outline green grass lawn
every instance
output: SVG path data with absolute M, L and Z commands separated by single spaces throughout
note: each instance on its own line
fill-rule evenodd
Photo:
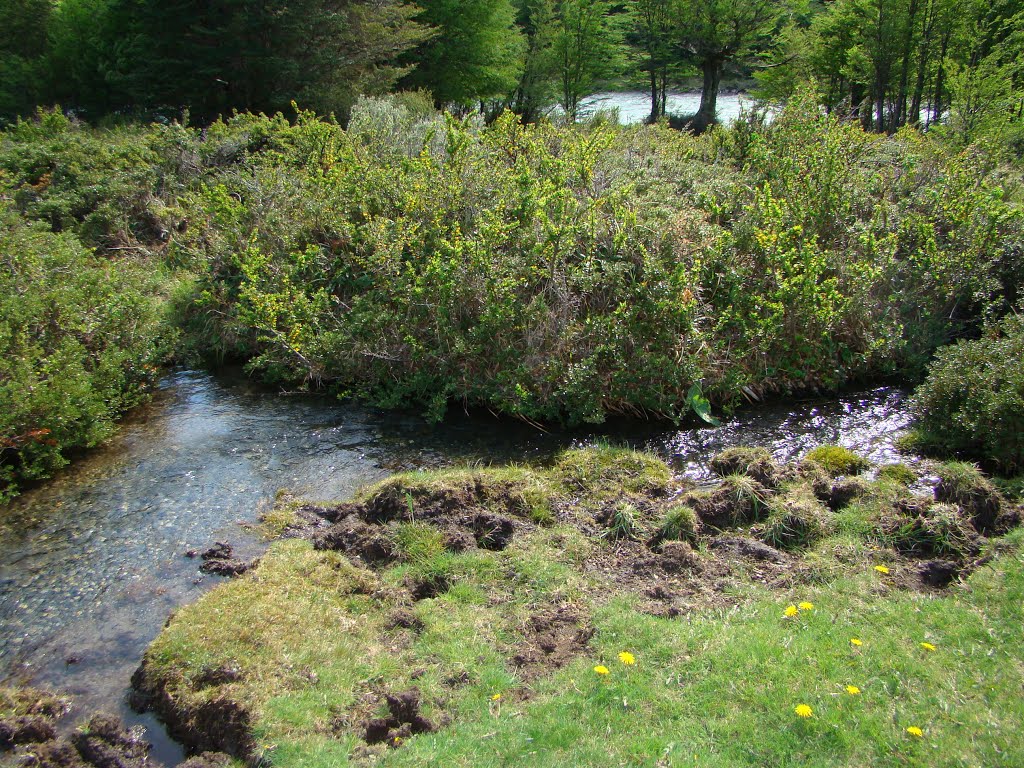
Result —
M 633 542 L 601 535 L 602 509 L 613 503 L 611 476 L 622 486 L 652 491 L 653 496 L 631 496 L 640 530 L 654 531 L 675 490 L 660 471 L 645 462 L 607 463 L 601 473 L 580 480 L 581 455 L 569 455 L 554 470 L 500 470 L 500 483 L 546 484 L 555 512 L 553 522 L 535 524 L 526 508 L 506 549 L 452 551 L 421 489 L 441 476 L 403 478 L 414 519 L 391 520 L 385 528 L 397 548 L 391 563 L 371 569 L 298 538 L 276 542 L 255 571 L 216 589 L 178 614 L 146 654 L 145 675 L 151 687 L 167 694 L 184 717 L 229 700 L 245 709 L 252 738 L 248 757 L 262 756 L 275 766 L 403 765 L 504 766 L 848 766 L 879 765 L 960 766 L 1024 765 L 1023 571 L 1020 529 L 984 541 L 981 552 L 965 562 L 971 575 L 943 590 L 922 587 L 915 578 L 918 562 L 884 546 L 880 531 L 898 485 L 885 478 L 871 482 L 871 495 L 827 517 L 829 535 L 773 564 L 726 554 L 712 543 L 719 532 L 703 532 L 688 573 L 667 573 L 640 534 Z M 407 733 L 371 747 L 363 741 L 368 720 L 389 714 L 383 695 L 416 689 L 434 732 Z M 683 609 L 652 616 L 652 585 L 677 596 Z M 409 585 L 443 577 L 445 590 L 413 601 Z M 798 478 L 772 494 L 775 499 L 809 492 Z M 447 473 L 452 487 L 490 470 Z M 757 536 L 757 522 L 728 533 Z M 381 496 L 381 486 L 362 495 L 365 503 Z M 235 669 L 227 678 L 210 672 Z

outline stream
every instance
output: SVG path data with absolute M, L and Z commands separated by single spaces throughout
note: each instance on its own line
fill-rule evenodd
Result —
M 131 678 L 145 648 L 177 606 L 192 601 L 221 579 L 199 574 L 199 561 L 183 556 L 187 550 L 204 550 L 218 540 L 232 542 L 240 558 L 256 556 L 263 545 L 247 527 L 272 505 L 278 488 L 314 499 L 340 499 L 394 471 L 470 461 L 490 462 L 543 460 L 561 449 L 601 437 L 660 453 L 681 473 L 706 479 L 710 456 L 731 445 L 765 445 L 781 460 L 795 458 L 820 443 L 839 443 L 879 462 L 898 461 L 894 440 L 908 423 L 903 389 L 884 388 L 832 398 L 795 401 L 747 408 L 717 427 L 677 429 L 663 423 L 626 422 L 584 432 L 543 432 L 518 422 L 457 413 L 433 427 L 415 415 L 385 412 L 320 397 L 270 393 L 243 378 L 180 370 L 166 377 L 151 404 L 135 411 L 108 445 L 86 454 L 50 481 L 16 499 L 0 516 L 0 681 L 56 688 L 75 697 L 78 715 L 98 709 L 121 715 L 128 724 L 144 724 L 154 745 L 153 765 L 175 765 L 182 752 L 150 717 L 134 715 L 124 702 Z

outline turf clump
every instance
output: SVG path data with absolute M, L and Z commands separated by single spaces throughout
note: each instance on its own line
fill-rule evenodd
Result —
M 821 467 L 833 477 L 856 474 L 864 471 L 870 466 L 869 462 L 852 451 L 843 447 L 834 445 L 823 445 L 812 449 L 805 458 L 806 461 L 811 462 Z

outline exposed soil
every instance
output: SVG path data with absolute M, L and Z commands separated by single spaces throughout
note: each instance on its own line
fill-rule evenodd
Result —
M 587 616 L 580 607 L 568 603 L 536 613 L 530 617 L 523 628 L 524 639 L 517 649 L 510 663 L 524 682 L 535 679 L 563 666 L 582 653 L 593 636 L 595 631 Z
M 390 715 L 386 717 L 369 719 L 363 726 L 363 739 L 368 744 L 386 744 L 395 748 L 411 735 L 432 732 L 437 729 L 434 723 L 420 714 L 420 694 L 416 687 L 400 693 L 384 695 Z
M 58 737 L 57 722 L 69 712 L 69 699 L 27 688 L 14 690 L 4 689 L 0 693 L 6 711 L 17 713 L 0 720 L 0 732 L 6 737 L 0 745 L 0 751 L 8 752 L 12 761 L 3 764 L 21 766 L 25 768 L 145 768 L 152 745 L 143 739 L 144 728 L 127 729 L 118 718 L 105 714 L 96 714 L 78 724 L 69 735 Z M 183 764 L 188 768 L 223 768 L 229 758 L 225 755 L 217 757 L 210 755 L 205 763 Z
M 252 569 L 257 564 L 258 560 L 245 561 L 234 558 L 232 545 L 222 542 L 218 542 L 200 555 L 203 562 L 199 569 L 204 573 L 227 577 L 232 577 L 240 575 Z M 187 556 L 195 556 L 190 551 Z

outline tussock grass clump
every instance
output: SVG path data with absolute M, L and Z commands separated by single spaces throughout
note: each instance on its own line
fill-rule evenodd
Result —
M 946 462 L 936 470 L 940 480 L 935 489 L 936 500 L 960 506 L 966 513 L 976 528 L 983 533 L 994 530 L 1004 502 L 1003 497 L 991 482 L 984 476 L 976 465 L 963 462 Z
M 723 450 L 713 458 L 710 465 L 712 470 L 721 477 L 737 474 L 749 476 L 768 488 L 776 489 L 783 479 L 782 470 L 774 461 L 769 451 L 761 447 L 737 447 Z
M 901 463 L 895 463 L 882 466 L 878 471 L 878 478 L 882 480 L 887 480 L 902 486 L 908 486 L 917 481 L 918 477 L 914 470 L 905 464 Z
M 950 504 L 939 503 L 929 506 L 913 517 L 898 512 L 882 518 L 879 528 L 881 542 L 906 555 L 919 557 L 928 556 L 941 556 L 962 559 L 976 555 L 980 550 L 980 539 L 967 514 L 960 507 Z
M 672 475 L 666 463 L 652 454 L 602 444 L 589 447 L 567 451 L 560 456 L 553 467 L 554 474 L 569 490 L 596 498 L 624 494 L 650 494 L 662 492 L 667 488 Z
M 655 543 L 667 541 L 684 541 L 692 544 L 697 541 L 700 523 L 697 513 L 691 507 L 684 504 L 677 504 L 672 506 L 663 514 L 654 538 Z
M 758 538 L 769 545 L 782 549 L 797 549 L 806 548 L 826 537 L 835 528 L 834 523 L 828 511 L 817 499 L 809 495 L 784 498 L 773 504 L 767 520 L 755 529 Z
M 834 445 L 823 445 L 813 449 L 805 456 L 806 461 L 813 462 L 821 467 L 834 477 L 857 474 L 867 469 L 871 465 L 866 459 L 843 447 Z
M 605 523 L 605 530 L 601 533 L 602 537 L 613 541 L 626 540 L 637 540 L 640 530 L 640 513 L 636 506 L 631 503 L 623 501 L 616 504 L 608 513 Z
M 728 529 L 755 522 L 766 515 L 771 492 L 751 477 L 738 474 L 725 477 L 718 488 L 710 492 L 696 492 L 688 494 L 683 498 L 683 503 L 691 506 L 704 524 L 720 530 Z

